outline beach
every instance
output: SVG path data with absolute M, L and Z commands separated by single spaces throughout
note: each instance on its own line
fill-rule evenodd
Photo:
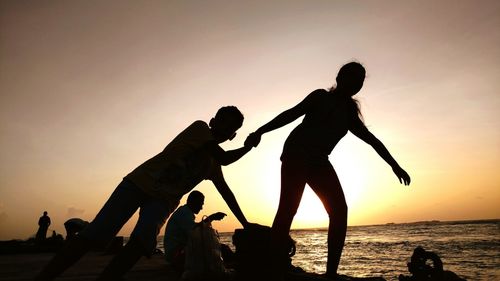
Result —
M 51 253 L 38 253 L 34 254 L 24 254 L 0 255 L 0 281 L 17 281 L 32 280 L 35 275 L 51 258 L 55 254 Z M 162 255 L 154 255 L 150 258 L 141 258 L 131 271 L 127 273 L 126 280 L 132 281 L 139 280 L 144 281 L 177 280 L 177 275 L 171 268 L 166 265 Z M 75 281 L 82 281 L 95 280 L 114 255 L 105 255 L 100 252 L 90 252 L 79 261 L 56 280 Z

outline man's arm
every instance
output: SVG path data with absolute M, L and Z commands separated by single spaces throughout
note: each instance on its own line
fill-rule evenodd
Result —
M 191 232 L 196 224 L 194 215 L 190 212 L 186 211 L 186 205 L 185 205 L 178 208 L 171 216 L 167 224 L 165 235 L 165 239 L 170 240 L 177 240 L 170 243 L 177 243 L 182 240 L 183 248 L 189 237 Z
M 191 215 L 186 213 L 185 215 L 184 213 L 181 219 L 182 220 L 178 220 L 179 228 L 181 229 L 184 234 L 186 239 L 185 238 L 186 242 L 189 236 L 190 236 L 191 232 L 194 228 L 196 226 L 195 217 Z
M 252 149 L 252 145 L 246 145 L 240 148 L 232 150 L 224 151 L 215 141 L 211 141 L 206 144 L 206 148 L 209 152 L 214 158 L 219 165 L 226 166 L 233 163 L 238 160 Z
M 225 213 L 221 212 L 217 212 L 215 213 L 214 213 L 210 215 L 206 218 L 206 220 L 211 221 L 217 220 L 217 221 L 221 220 L 226 216 L 228 216 Z
M 219 168 L 211 179 L 219 193 L 220 193 L 226 203 L 232 212 L 238 220 L 242 225 L 244 227 L 248 227 L 249 223 L 242 212 L 238 203 L 233 193 L 230 189 L 225 180 L 222 173 L 221 169 Z

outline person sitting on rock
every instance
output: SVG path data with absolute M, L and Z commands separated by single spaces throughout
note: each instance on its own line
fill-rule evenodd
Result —
M 165 228 L 164 241 L 164 250 L 165 258 L 169 264 L 172 264 L 175 269 L 179 271 L 182 271 L 184 263 L 185 253 L 185 247 L 192 231 L 196 227 L 195 215 L 199 213 L 203 207 L 204 203 L 204 194 L 196 190 L 191 192 L 188 196 L 186 204 L 178 208 L 171 216 Z M 208 221 L 221 220 L 227 215 L 221 212 L 217 212 L 203 219 Z

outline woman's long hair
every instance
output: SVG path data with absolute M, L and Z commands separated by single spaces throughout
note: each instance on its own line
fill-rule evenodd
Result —
M 347 86 L 345 87 L 357 88 L 361 89 L 363 82 L 365 78 L 366 72 L 365 68 L 358 62 L 351 62 L 342 66 L 339 71 L 336 78 L 337 85 L 341 84 Z M 363 120 L 363 118 L 360 107 L 360 102 L 356 99 L 351 96 L 350 95 L 349 100 L 352 104 L 361 120 Z M 334 93 L 334 90 L 338 87 L 332 86 L 329 90 L 329 92 Z

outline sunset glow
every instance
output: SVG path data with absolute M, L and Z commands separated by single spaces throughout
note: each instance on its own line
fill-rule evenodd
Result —
M 342 183 L 349 208 L 349 225 L 373 224 L 427 220 L 487 219 L 500 217 L 500 94 L 500 1 L 384 1 L 272 1 L 147 1 L 42 1 L 2 1 L 0 5 L 0 222 L 0 240 L 28 238 L 36 232 L 38 219 L 45 210 L 52 219 L 51 229 L 64 234 L 63 222 L 72 216 L 91 221 L 124 175 L 160 151 L 182 130 L 195 120 L 209 120 L 222 105 L 237 105 L 245 115 L 244 124 L 233 141 L 222 144 L 224 150 L 241 147 L 247 135 L 284 110 L 294 106 L 314 89 L 332 87 L 337 70 L 348 61 L 357 60 L 367 68 L 367 79 L 358 96 L 366 125 L 386 146 L 413 179 L 409 188 L 400 184 L 390 168 L 371 147 L 349 133 L 336 147 L 330 158 Z M 290 131 L 298 121 L 265 135 L 260 145 L 237 162 L 222 169 L 248 221 L 270 225 L 277 209 L 280 187 L 280 156 L 283 144 Z M 326 227 L 328 218 L 318 198 L 307 186 L 292 228 Z M 214 226 L 221 232 L 241 227 L 211 183 L 206 180 L 196 188 L 206 195 L 205 206 L 200 215 L 222 210 L 230 215 Z M 127 237 L 136 221 L 135 216 L 119 233 Z

